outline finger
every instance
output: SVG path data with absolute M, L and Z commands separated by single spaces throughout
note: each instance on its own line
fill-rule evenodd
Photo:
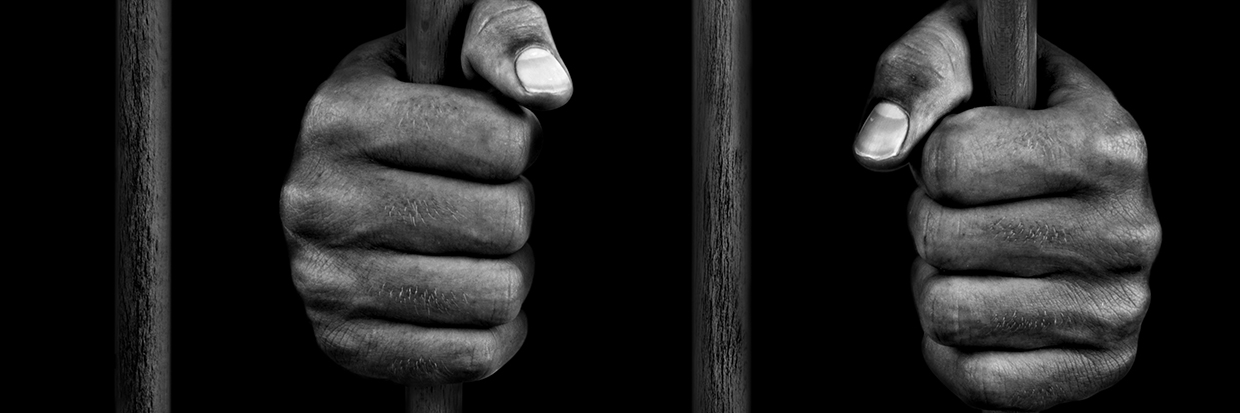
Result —
M 963 23 L 974 18 L 975 12 L 967 2 L 951 2 L 927 16 L 886 50 L 880 58 L 870 96 L 870 112 L 855 139 L 854 154 L 860 164 L 872 170 L 892 170 L 903 166 L 910 152 L 939 119 L 970 96 L 972 91 L 969 45 L 963 29 Z
M 980 347 L 1025 350 L 1056 346 L 1066 346 L 1078 348 L 1113 349 L 1128 345 L 1135 339 L 1149 303 L 1149 295 L 1144 276 L 1134 279 L 1121 278 L 1084 283 L 1070 277 L 1020 278 L 985 275 L 964 276 L 943 274 L 919 258 L 914 264 L 913 285 L 915 300 L 925 335 L 939 344 L 956 347 Z
M 482 0 L 474 6 L 467 26 L 462 55 L 462 65 L 467 78 L 479 76 L 505 95 L 525 106 L 540 110 L 550 110 L 564 105 L 572 95 L 573 89 L 571 78 L 555 46 L 544 12 L 533 2 L 521 0 Z
M 297 236 L 336 249 L 386 249 L 418 254 L 488 256 L 508 256 L 524 246 L 529 235 L 533 217 L 534 202 L 532 185 L 523 177 L 509 183 L 492 185 L 375 166 L 361 171 L 327 172 L 286 184 L 282 203 L 285 223 L 289 231 Z
M 310 311 L 321 349 L 336 363 L 357 374 L 369 377 L 385 379 L 408 385 L 428 385 L 465 382 L 483 379 L 495 373 L 519 350 L 526 336 L 527 328 L 525 314 L 520 314 L 510 323 L 486 329 L 427 328 L 416 325 L 369 319 L 340 320 L 336 317 Z
M 402 169 L 426 171 L 488 181 L 504 181 L 516 179 L 536 158 L 541 125 L 532 113 L 510 102 L 505 103 L 490 94 L 474 90 L 401 82 L 393 65 L 403 66 L 403 36 L 398 32 L 362 46 L 345 58 L 331 78 L 323 84 L 309 104 L 303 122 L 302 151 L 313 149 L 340 156 L 355 157 Z
M 1080 61 L 1045 39 L 1039 36 L 1038 41 L 1038 63 L 1042 72 L 1041 77 L 1050 81 L 1047 93 L 1047 107 L 1055 107 L 1082 101 L 1087 102 L 1095 100 L 1115 100 L 1112 92 L 1101 79 Z
M 517 315 L 532 283 L 534 271 L 534 259 L 531 247 L 527 245 L 512 256 L 496 259 L 483 259 L 467 257 L 411 255 L 384 251 L 363 250 L 327 251 L 311 248 L 300 248 L 293 252 L 293 272 L 295 283 L 308 308 L 339 313 L 351 318 L 364 317 L 404 322 L 424 326 L 471 326 L 490 327 L 511 322 Z
M 1136 345 L 1113 351 L 1052 348 L 1012 352 L 985 350 L 973 351 L 942 345 L 927 337 L 923 341 L 923 355 L 934 374 L 959 398 L 973 407 L 988 410 L 1017 411 L 1041 411 L 1061 403 L 1084 399 L 1115 384 L 1129 371 L 1135 357 Z
M 1065 272 L 1084 274 L 1132 274 L 1146 271 L 1158 250 L 1161 234 L 1157 219 L 1140 214 L 1114 214 L 1113 208 L 1098 208 L 1077 199 L 1061 197 L 1029 200 L 963 209 L 946 207 L 927 197 L 924 190 L 918 189 L 911 196 L 909 211 L 909 226 L 919 255 L 935 268 L 952 272 L 985 270 L 1004 275 L 1028 277 Z M 1117 197 L 1113 202 L 1120 203 L 1139 202 L 1138 195 L 1129 194 Z
M 1004 107 L 980 107 L 944 118 L 925 143 L 919 170 L 921 181 L 931 198 L 948 205 L 973 205 L 1039 196 L 1109 193 L 1127 190 L 1144 181 L 1146 159 L 1144 140 L 1134 121 L 1118 104 L 1102 84 L 1078 62 L 1047 43 L 1042 53 L 1052 81 L 1052 106 L 1042 110 L 1026 110 Z

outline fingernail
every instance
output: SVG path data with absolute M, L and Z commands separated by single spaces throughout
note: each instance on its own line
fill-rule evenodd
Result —
M 858 135 L 856 139 L 854 151 L 861 156 L 877 160 L 887 159 L 897 154 L 905 138 L 908 127 L 908 118 L 902 109 L 895 105 L 887 102 L 881 102 L 875 106 Z
M 567 73 L 552 53 L 542 48 L 528 48 L 517 57 L 516 66 L 517 75 L 524 88 L 529 92 L 542 93 L 557 93 L 566 90 L 569 85 L 569 78 Z

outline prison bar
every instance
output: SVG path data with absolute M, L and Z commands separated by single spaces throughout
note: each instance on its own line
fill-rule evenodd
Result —
M 1037 59 L 1036 0 L 980 0 L 978 4 L 978 30 L 984 69 L 991 100 L 993 104 L 1024 109 L 1032 109 L 1037 101 L 1037 88 L 1036 63 Z M 1002 413 L 997 411 L 983 410 L 984 413 Z
M 751 82 L 751 9 L 749 0 L 695 0 L 692 7 L 692 43 L 693 47 L 692 206 L 693 249 L 692 256 L 692 411 L 700 413 L 748 412 L 750 408 L 750 250 Z
M 446 63 L 455 24 L 466 0 L 406 0 L 406 11 L 405 16 L 406 66 L 408 81 L 414 83 L 435 84 L 443 82 L 450 75 Z M 458 383 L 432 386 L 406 386 L 406 413 L 460 413 L 463 408 L 463 385 Z
M 117 2 L 116 27 L 115 151 L 114 294 L 114 399 L 117 412 L 167 412 L 170 408 L 170 225 L 171 64 L 170 0 L 121 0 Z

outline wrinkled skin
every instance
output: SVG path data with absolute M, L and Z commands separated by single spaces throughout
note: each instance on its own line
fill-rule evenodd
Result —
M 526 319 L 520 308 L 531 286 L 534 269 L 533 250 L 526 244 L 535 207 L 532 184 L 521 176 L 537 155 L 541 126 L 531 110 L 551 110 L 568 102 L 573 87 L 553 42 L 542 10 L 528 1 L 487 0 L 472 5 L 462 48 L 461 70 L 469 88 L 404 82 L 404 31 L 363 44 L 346 57 L 307 105 L 292 167 L 281 195 L 281 209 L 295 285 L 302 297 L 321 349 L 333 360 L 354 373 L 411 385 L 431 385 L 479 380 L 493 374 L 518 351 L 526 335 Z
M 1148 279 L 1162 237 L 1147 178 L 1145 137 L 1108 88 L 1085 65 L 1044 39 L 1038 39 L 1040 82 L 1048 83 L 1044 105 L 1030 110 L 991 106 L 964 108 L 974 90 L 972 64 L 981 54 L 968 48 L 977 13 L 971 1 L 951 1 L 922 20 L 881 55 L 871 94 L 873 113 L 858 133 L 854 154 L 863 167 L 882 171 L 909 164 L 919 185 L 909 202 L 908 223 L 919 255 L 912 267 L 913 294 L 924 332 L 923 353 L 928 366 L 951 391 L 972 407 L 997 410 L 1036 411 L 1088 397 L 1120 381 L 1134 362 L 1141 323 L 1150 302 Z

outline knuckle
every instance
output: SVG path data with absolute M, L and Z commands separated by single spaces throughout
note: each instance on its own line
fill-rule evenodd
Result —
M 923 330 L 931 339 L 940 344 L 947 345 L 958 345 L 965 337 L 965 330 L 962 326 L 961 305 L 969 299 L 961 294 L 959 289 L 954 286 L 953 280 L 945 279 L 930 283 L 927 287 L 918 310 L 921 317 Z
M 1126 243 L 1134 259 L 1144 268 L 1148 268 L 1153 262 L 1161 246 L 1162 233 L 1160 225 L 1156 222 L 1148 222 L 1132 225 L 1131 229 L 1127 232 L 1129 235 Z
M 296 252 L 291 264 L 291 270 L 295 287 L 302 298 L 305 306 L 309 309 L 327 314 L 346 314 L 351 313 L 354 307 L 351 292 L 355 287 L 352 280 L 348 277 L 343 275 L 339 268 L 330 257 L 311 248 L 305 248 Z
M 348 210 L 346 204 L 351 203 L 355 195 L 337 185 L 332 185 L 325 181 L 325 173 L 320 172 L 313 176 L 296 174 L 286 182 L 282 189 L 280 199 L 280 209 L 281 219 L 287 233 L 305 240 L 323 241 L 337 236 L 343 232 L 347 232 L 344 227 L 345 217 L 340 211 Z
M 302 119 L 300 140 L 303 145 L 314 147 L 323 142 L 326 136 L 331 136 L 330 131 L 339 130 L 348 121 L 349 101 L 340 97 L 331 81 L 328 81 L 315 93 L 307 104 Z
M 1065 401 L 1072 401 L 1085 399 L 1102 390 L 1112 386 L 1123 378 L 1131 368 L 1135 360 L 1136 350 L 1135 344 L 1122 346 L 1116 349 L 1099 352 L 1092 355 L 1081 357 L 1079 362 L 1071 364 L 1067 368 L 1076 370 L 1075 374 L 1077 378 L 1071 384 L 1075 394 L 1067 394 L 1062 397 Z
M 939 206 L 934 204 L 934 200 L 923 196 L 915 201 L 915 205 L 910 213 L 913 224 L 911 230 L 916 248 L 919 255 L 927 264 L 940 269 L 956 269 L 957 259 L 949 230 L 952 225 L 942 213 Z
M 486 145 L 488 154 L 483 162 L 489 163 L 480 174 L 484 179 L 505 180 L 517 179 L 532 163 L 536 157 L 542 128 L 536 116 L 526 108 L 519 108 L 523 115 L 516 117 L 503 117 L 505 126 L 499 131 L 495 131 L 492 135 L 497 137 Z
M 495 325 L 505 324 L 515 319 L 518 315 L 521 309 L 523 302 L 523 298 L 520 293 L 522 287 L 523 277 L 520 269 L 516 265 L 506 264 L 500 270 L 500 277 L 504 285 L 496 302 L 490 322 Z
M 507 172 L 510 177 L 515 178 L 525 171 L 537 156 L 542 128 L 540 121 L 529 109 L 521 108 L 523 115 L 517 126 L 517 131 L 513 132 L 514 136 L 510 139 L 513 143 L 508 162 L 509 166 Z
M 373 80 L 343 80 L 332 78 L 323 84 L 307 104 L 301 122 L 301 129 L 298 138 L 297 157 L 301 159 L 332 159 L 341 154 L 354 153 L 374 139 L 372 128 L 365 127 L 366 120 L 374 118 L 376 109 L 373 105 L 377 98 L 367 91 L 377 86 L 365 84 Z
M 1017 377 L 1022 374 L 1020 367 L 1004 361 L 987 358 L 981 358 L 962 363 L 961 387 L 963 399 L 972 406 L 982 408 L 995 408 L 1012 407 L 1012 402 L 1009 398 L 1010 394 L 1009 383 L 1013 377 Z
M 955 199 L 962 196 L 968 189 L 968 185 L 962 185 L 960 156 L 969 152 L 965 141 L 957 137 L 965 134 L 968 126 L 977 115 L 974 111 L 968 111 L 961 114 L 945 117 L 935 129 L 926 141 L 923 151 L 922 174 L 927 195 L 933 199 Z
M 524 246 L 529 237 L 532 225 L 534 203 L 532 187 L 528 180 L 521 178 L 506 190 L 501 200 L 493 206 L 491 221 L 486 227 L 475 235 L 479 243 L 483 244 L 485 249 L 495 254 L 512 254 Z
M 1115 208 L 1124 209 L 1116 215 L 1132 217 L 1124 222 L 1113 226 L 1105 235 L 1106 248 L 1110 250 L 1108 254 L 1103 254 L 1106 258 L 1104 262 L 1108 269 L 1114 272 L 1123 274 L 1130 273 L 1140 273 L 1148 270 L 1154 261 L 1161 246 L 1162 230 L 1155 216 L 1137 210 L 1140 208 L 1120 205 Z
M 1102 308 L 1098 309 L 1104 326 L 1107 330 L 1105 335 L 1113 342 L 1121 341 L 1137 334 L 1149 307 L 1150 297 L 1148 286 L 1143 283 L 1124 283 L 1101 301 Z
M 470 354 L 470 358 L 469 362 L 464 364 L 460 372 L 470 380 L 475 380 L 487 377 L 498 369 L 498 361 L 497 352 L 494 345 L 489 341 L 484 341 L 474 345 Z
M 479 380 L 487 377 L 498 370 L 498 358 L 493 344 L 486 340 L 475 339 L 457 343 L 451 352 L 453 355 L 444 363 L 438 367 L 438 375 L 443 377 L 439 381 L 448 382 L 463 382 Z
M 996 121 L 1010 116 L 991 107 L 978 107 L 945 117 L 936 125 L 924 144 L 922 174 L 927 192 L 930 197 L 946 205 L 966 205 L 994 197 L 995 186 L 986 184 L 988 176 L 1007 172 L 1020 157 L 1008 152 L 999 153 L 992 137 L 1003 132 L 994 128 Z
M 280 199 L 280 205 L 281 219 L 284 226 L 294 232 L 299 232 L 300 224 L 306 221 L 307 217 L 315 215 L 316 204 L 318 203 L 314 194 L 303 183 L 293 180 L 289 180 L 282 188 Z
M 1120 172 L 1127 174 L 1133 171 L 1143 171 L 1147 162 L 1147 155 L 1143 135 L 1138 131 L 1124 131 L 1124 132 L 1096 135 L 1090 142 L 1089 152 L 1093 161 L 1093 166 L 1101 170 L 1113 173 Z
M 1105 388 L 1122 379 L 1131 369 L 1135 361 L 1137 350 L 1134 339 L 1131 344 L 1120 349 L 1108 353 L 1106 358 L 1099 363 L 1096 384 L 1097 388 Z
M 932 254 L 931 247 L 928 243 L 931 238 L 930 234 L 931 230 L 932 221 L 930 216 L 932 212 L 923 189 L 915 190 L 910 199 L 909 211 L 908 215 L 910 232 L 913 238 L 918 255 L 926 260 L 927 264 L 934 265 L 929 258 Z
M 1104 103 L 1095 118 L 1099 123 L 1089 139 L 1088 151 L 1093 167 L 1111 173 L 1118 173 L 1129 175 L 1135 172 L 1143 172 L 1147 164 L 1148 153 L 1144 136 L 1129 113 L 1115 102 Z
M 364 336 L 346 322 L 338 320 L 327 320 L 325 316 L 314 317 L 314 326 L 317 342 L 320 348 L 332 361 L 348 370 L 358 374 L 364 374 L 366 361 L 371 355 L 370 346 L 366 345 Z

